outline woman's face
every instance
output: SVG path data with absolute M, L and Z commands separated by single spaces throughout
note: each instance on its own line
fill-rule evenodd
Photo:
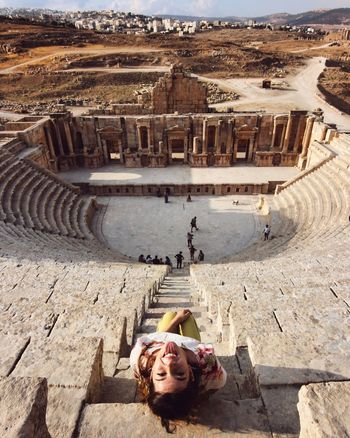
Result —
M 189 380 L 191 376 L 191 369 L 188 363 L 186 355 L 183 349 L 179 347 L 173 342 L 167 342 L 156 354 L 156 358 L 152 368 L 151 377 L 155 391 L 161 393 L 178 392 L 186 388 L 188 385 Z

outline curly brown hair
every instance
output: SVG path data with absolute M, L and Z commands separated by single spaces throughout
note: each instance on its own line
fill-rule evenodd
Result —
M 152 357 L 148 359 L 146 366 L 139 366 L 140 374 L 138 377 L 139 388 L 142 395 L 142 401 L 147 404 L 154 415 L 160 417 L 162 425 L 168 433 L 173 433 L 177 426 L 171 425 L 170 421 L 182 420 L 189 421 L 192 417 L 193 412 L 199 401 L 201 372 L 199 367 L 191 367 L 193 378 L 189 380 L 187 387 L 183 390 L 176 392 L 160 393 L 155 391 L 151 377 L 151 373 L 154 360 Z

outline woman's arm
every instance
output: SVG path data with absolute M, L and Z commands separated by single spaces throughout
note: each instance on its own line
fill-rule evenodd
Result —
M 164 328 L 164 332 L 174 333 L 178 333 L 178 329 L 180 324 L 187 320 L 191 314 L 191 311 L 187 309 L 183 309 L 183 310 L 177 312 L 176 316 L 173 318 L 169 325 Z

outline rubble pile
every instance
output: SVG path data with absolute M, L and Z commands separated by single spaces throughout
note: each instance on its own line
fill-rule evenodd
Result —
M 96 105 L 105 107 L 109 106 L 110 102 L 104 101 L 95 98 L 87 99 L 75 98 L 70 98 L 64 99 L 65 98 L 53 100 L 28 103 L 21 103 L 12 101 L 0 100 L 0 108 L 1 110 L 25 114 L 39 115 L 56 111 L 63 106 L 72 107 L 83 107 L 96 106 Z
M 239 95 L 232 91 L 230 92 L 224 91 L 218 87 L 219 86 L 213 83 L 210 83 L 207 85 L 208 89 L 208 103 L 211 104 L 221 103 L 223 102 L 235 100 L 239 99 Z

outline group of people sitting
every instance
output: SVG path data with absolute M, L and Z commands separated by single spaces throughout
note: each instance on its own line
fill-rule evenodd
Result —
M 156 265 L 165 265 L 172 266 L 172 263 L 169 257 L 167 255 L 163 261 L 163 258 L 158 258 L 158 255 L 155 255 L 153 259 L 151 255 L 147 255 L 146 259 L 145 257 L 142 253 L 139 257 L 138 261 L 141 263 L 151 264 Z
M 193 236 L 194 238 L 193 230 L 194 228 L 197 232 L 199 229 L 197 225 L 197 217 L 191 218 L 190 226 L 191 230 L 187 234 L 187 244 L 189 249 L 191 262 L 195 262 L 195 254 L 197 250 L 193 245 Z M 145 257 L 142 253 L 138 259 L 139 263 L 151 264 L 156 265 L 167 265 L 172 267 L 173 265 L 169 256 L 166 256 L 164 260 L 156 255 L 153 258 L 150 254 Z M 176 263 L 178 269 L 182 269 L 184 258 L 182 251 L 175 255 Z M 198 256 L 198 262 L 203 262 L 205 257 L 203 252 L 204 251 L 200 250 Z

